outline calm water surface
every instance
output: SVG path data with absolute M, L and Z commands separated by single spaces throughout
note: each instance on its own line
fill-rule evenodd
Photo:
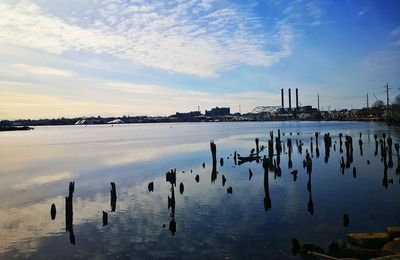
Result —
M 400 133 L 381 124 L 354 122 L 257 122 L 253 123 L 200 123 L 85 126 L 39 127 L 32 131 L 0 133 L 0 258 L 102 258 L 115 257 L 140 259 L 157 258 L 281 258 L 294 258 L 291 254 L 291 239 L 295 238 L 315 243 L 324 248 L 334 239 L 345 239 L 346 234 L 353 232 L 380 231 L 387 226 L 400 225 L 400 179 L 394 172 L 398 164 L 397 155 L 393 155 L 393 167 L 388 169 L 386 178 L 380 152 L 375 156 L 374 133 L 381 139 L 383 133 L 390 134 L 394 143 L 399 143 Z M 281 156 L 282 175 L 278 178 L 272 171 L 268 175 L 268 185 L 264 186 L 264 171 L 261 163 L 253 162 L 235 166 L 232 155 L 235 151 L 246 157 L 255 146 L 254 140 L 258 136 L 261 145 L 267 145 L 270 130 L 277 134 L 278 127 L 286 135 L 281 138 L 284 144 L 289 136 L 293 141 L 292 168 L 298 170 L 297 181 L 289 171 L 287 153 Z M 354 163 L 341 174 L 339 161 L 342 155 L 339 150 L 339 133 L 353 135 Z M 313 167 L 310 192 L 307 188 L 309 177 L 301 164 L 310 145 L 310 139 L 316 131 L 320 132 L 320 157 L 316 157 L 314 141 Z M 70 242 L 70 232 L 65 231 L 65 199 L 70 181 L 76 182 L 73 197 L 73 230 L 75 245 Z M 172 197 L 171 186 L 166 180 L 165 172 L 176 167 L 175 212 L 168 208 L 168 196 Z M 217 146 L 218 172 L 215 182 L 211 181 L 212 162 L 209 141 L 214 140 Z M 335 152 L 332 146 L 327 163 L 322 135 L 329 131 L 337 146 Z M 117 199 L 115 213 L 110 210 L 110 182 L 116 182 Z M 50 216 L 50 207 L 53 202 L 58 210 L 54 221 Z M 350 224 L 345 228 L 341 222 L 344 214 L 349 214 Z M 360 131 L 364 143 L 362 157 L 358 144 Z M 108 225 L 104 226 L 102 221 L 103 211 L 108 212 Z M 169 228 L 172 218 L 176 224 L 176 233 L 172 233 Z M 271 207 L 265 207 L 264 199 L 268 195 L 271 199 Z M 154 181 L 154 192 L 147 191 L 149 181 Z M 304 142 L 301 155 L 296 146 L 296 142 Z M 184 183 L 184 193 L 180 194 L 178 185 Z M 227 194 L 227 187 L 233 187 L 233 194 Z M 226 184 L 222 187 L 222 175 L 226 176 Z M 224 165 L 220 167 L 219 160 L 224 157 Z M 249 168 L 254 173 L 249 181 Z M 353 177 L 353 166 L 358 169 Z M 199 183 L 194 179 L 199 174 Z

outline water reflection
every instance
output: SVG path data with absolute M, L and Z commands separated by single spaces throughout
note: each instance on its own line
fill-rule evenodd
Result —
M 96 173 L 86 179 L 79 176 L 79 186 L 95 184 L 92 189 L 79 189 L 79 193 L 70 192 L 65 201 L 65 226 L 70 235 L 70 243 L 75 243 L 74 229 L 79 235 L 81 249 L 74 247 L 75 253 L 84 250 L 95 253 L 91 247 L 96 248 L 119 236 L 126 241 L 114 247 L 116 251 L 127 252 L 123 244 L 135 247 L 150 248 L 146 241 L 153 241 L 160 244 L 160 248 L 172 257 L 171 249 L 179 253 L 192 251 L 184 240 L 194 241 L 193 235 L 207 249 L 219 245 L 214 241 L 220 235 L 227 236 L 226 226 L 237 227 L 229 230 L 241 242 L 246 253 L 251 249 L 240 237 L 246 233 L 250 239 L 255 239 L 254 230 L 264 228 L 276 241 L 276 245 L 272 244 L 268 250 L 257 256 L 265 256 L 278 248 L 278 244 L 287 241 L 287 236 L 278 234 L 293 230 L 305 230 L 304 235 L 315 234 L 322 225 L 329 226 L 331 237 L 342 233 L 334 225 L 339 224 L 337 216 L 331 221 L 327 208 L 334 204 L 337 208 L 354 207 L 351 219 L 360 219 L 360 214 L 368 214 L 374 216 L 381 216 L 380 210 L 390 206 L 388 216 L 379 223 L 396 221 L 394 217 L 400 204 L 393 199 L 399 194 L 398 189 L 389 189 L 394 180 L 390 165 L 399 167 L 391 152 L 389 137 L 383 138 L 380 144 L 381 157 L 371 161 L 371 165 L 367 169 L 368 155 L 374 154 L 373 145 L 366 143 L 360 146 L 363 150 L 352 155 L 352 142 L 345 138 L 346 152 L 340 159 L 340 153 L 335 151 L 338 130 L 321 134 L 324 138 L 324 159 L 313 158 L 314 146 L 318 147 L 318 135 L 309 131 L 292 139 L 297 145 L 298 153 L 292 151 L 292 141 L 289 135 L 264 136 L 254 139 L 254 135 L 244 138 L 243 145 L 233 142 L 228 145 L 218 140 L 218 154 L 220 158 L 220 170 L 223 187 L 228 177 L 230 186 L 226 189 L 229 194 L 235 187 L 235 194 L 227 200 L 221 198 L 221 192 L 225 194 L 225 188 L 221 190 L 220 186 L 210 185 L 208 178 L 199 178 L 203 174 L 210 174 L 209 170 L 205 171 L 200 167 L 202 161 L 210 162 L 206 141 L 202 153 L 179 153 L 179 156 L 171 156 L 162 161 L 152 161 L 139 167 L 105 169 L 104 172 L 115 172 L 119 174 L 102 176 Z M 170 216 L 168 228 L 173 236 L 176 232 L 175 203 L 179 204 L 179 235 L 169 249 L 162 243 L 164 239 L 163 234 L 154 230 L 164 223 L 161 212 L 165 212 L 165 200 L 161 210 L 154 209 L 154 203 L 168 195 L 168 209 Z M 115 185 L 118 184 L 118 207 L 119 215 L 112 215 L 112 229 L 119 234 L 104 236 L 95 227 L 107 226 L 108 222 L 108 213 L 102 210 L 110 205 L 110 198 L 108 193 L 109 179 L 116 181 L 111 183 L 111 211 L 115 211 L 117 198 Z M 244 167 L 235 165 L 236 152 L 233 162 L 228 159 L 223 162 L 222 158 L 235 150 L 245 155 L 255 143 L 255 147 Z M 386 204 L 379 193 L 368 201 L 374 209 L 364 208 L 360 202 L 366 202 L 364 197 L 368 189 L 375 191 L 375 186 L 382 190 L 381 182 L 389 195 Z M 54 227 L 49 231 L 41 229 L 35 233 L 43 235 L 37 241 L 46 240 L 42 245 L 38 244 L 34 247 L 45 252 L 45 245 L 56 244 L 57 237 L 45 238 L 44 233 L 56 232 L 59 218 L 53 219 Z M 159 178 L 145 172 L 165 173 L 171 166 L 179 167 L 179 192 L 186 195 L 175 198 L 176 169 L 166 173 L 166 184 L 163 175 Z M 271 194 L 280 194 L 274 197 L 275 205 L 267 219 L 258 215 L 257 207 L 262 208 L 261 203 L 252 203 L 263 198 L 263 207 L 267 211 L 272 209 Z M 306 213 L 303 206 L 308 194 L 306 218 L 297 211 L 297 205 L 301 206 L 301 212 Z M 349 168 L 349 175 L 337 177 L 339 160 L 343 173 Z M 261 161 L 265 176 L 254 174 L 260 166 L 256 161 Z M 99 236 L 98 245 L 91 243 L 89 238 L 95 234 Z M 216 181 L 217 170 L 216 166 L 211 172 L 212 183 Z M 49 201 L 44 209 L 48 220 L 49 206 L 53 200 Z M 358 135 L 359 130 L 352 132 L 345 132 L 349 137 Z M 228 212 L 234 212 L 235 218 L 222 217 Z M 384 169 L 383 180 L 381 175 L 372 174 L 380 170 Z M 227 248 L 232 249 L 234 242 L 227 242 Z M 89 212 L 97 212 L 89 216 L 86 208 L 94 208 Z M 264 235 L 254 240 L 267 241 Z M 250 218 L 255 221 L 245 221 L 246 225 L 237 225 Z M 207 222 L 218 224 L 211 229 Z M 318 214 L 314 214 L 314 198 Z M 269 172 L 274 173 L 274 178 L 269 179 Z M 301 170 L 302 159 L 306 170 Z M 100 254 L 107 255 L 105 247 Z M 238 158 L 243 164 L 245 156 Z M 320 193 L 317 189 L 324 189 L 325 194 Z M 286 170 L 286 162 L 289 169 L 298 168 L 290 171 Z M 187 170 L 194 168 L 193 175 Z M 354 176 L 358 179 L 351 178 L 351 168 Z M 85 221 L 76 221 L 83 216 Z M 215 218 L 209 218 L 209 214 L 214 214 Z M 98 188 L 97 193 L 93 193 L 94 188 Z M 397 140 L 393 138 L 394 148 Z M 146 176 L 138 179 L 136 175 Z M 98 183 L 106 187 L 99 188 Z M 74 194 L 77 200 L 71 200 Z M 263 181 L 264 187 L 258 185 Z M 345 223 L 345 214 L 343 218 L 343 226 Z M 361 226 L 366 223 L 360 220 Z M 323 221 L 319 215 L 325 216 Z M 207 231 L 212 235 L 204 235 Z M 365 159 L 359 160 L 362 155 Z M 213 235 L 214 230 L 218 235 Z

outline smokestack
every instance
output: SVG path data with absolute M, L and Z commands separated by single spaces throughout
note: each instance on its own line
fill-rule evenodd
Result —
M 289 99 L 289 109 L 291 109 L 291 90 L 289 87 L 288 91 Z
M 299 107 L 298 102 L 298 88 L 296 88 L 296 109 L 300 108 Z
M 284 90 L 282 87 L 281 92 L 281 100 L 282 108 L 284 108 Z

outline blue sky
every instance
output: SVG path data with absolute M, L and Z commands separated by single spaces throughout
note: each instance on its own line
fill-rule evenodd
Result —
M 240 103 L 243 113 L 262 105 L 280 105 L 280 89 L 299 88 L 300 104 L 316 106 L 318 92 L 321 97 L 321 106 L 325 108 L 358 108 L 366 105 L 365 96 L 369 92 L 371 103 L 375 101 L 372 92 L 380 99 L 385 98 L 383 85 L 388 81 L 392 97 L 400 93 L 400 1 L 325 1 L 295 0 L 249 1 L 179 0 L 161 1 L 139 0 L 126 1 L 118 0 L 21 0 L 1 0 L 0 8 L 0 119 L 66 117 L 98 115 L 169 115 L 179 111 L 204 110 L 216 106 L 230 106 L 232 112 L 237 112 Z

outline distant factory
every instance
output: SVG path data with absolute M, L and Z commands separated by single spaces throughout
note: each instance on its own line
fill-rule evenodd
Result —
M 307 119 L 320 117 L 320 113 L 319 113 L 318 109 L 314 108 L 313 107 L 308 105 L 306 106 L 299 106 L 299 91 L 297 87 L 295 90 L 295 106 L 296 107 L 292 108 L 291 98 L 291 90 L 289 87 L 288 92 L 288 107 L 285 107 L 285 99 L 284 90 L 282 87 L 281 92 L 281 105 L 280 109 L 277 109 L 277 115 L 274 116 L 279 118 L 286 117 L 293 117 L 299 119 Z
M 230 113 L 230 107 L 216 107 L 209 110 L 205 110 L 205 114 L 204 115 L 199 111 L 181 112 L 177 112 L 173 115 L 169 116 L 169 119 L 172 121 L 184 122 L 199 121 L 230 121 L 232 120 L 232 116 Z
M 295 110 L 298 110 L 299 108 L 299 102 L 298 88 L 295 89 L 296 105 Z M 289 103 L 288 109 L 291 110 L 292 110 L 291 97 L 291 90 L 289 87 L 288 92 L 288 105 Z M 282 87 L 281 92 L 281 107 L 284 108 L 285 108 L 284 103 L 284 90 Z

